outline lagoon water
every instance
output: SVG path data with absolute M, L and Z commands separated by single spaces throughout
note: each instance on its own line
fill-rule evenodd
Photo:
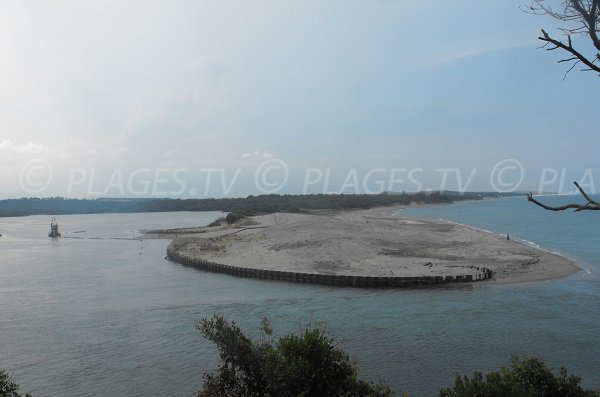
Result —
M 64 236 L 88 238 L 51 240 L 46 237 L 50 217 L 0 218 L 0 333 L 0 368 L 8 369 L 25 390 L 41 396 L 105 396 L 110 395 L 189 396 L 202 386 L 202 373 L 214 367 L 219 356 L 213 347 L 194 327 L 199 319 L 219 312 L 254 334 L 261 316 L 268 316 L 278 334 L 298 331 L 309 325 L 325 328 L 359 363 L 361 377 L 376 380 L 383 377 L 396 391 L 409 391 L 412 396 L 436 396 L 440 388 L 451 384 L 455 373 L 495 370 L 509 361 L 511 354 L 537 354 L 554 367 L 564 365 L 583 377 L 586 387 L 600 387 L 600 245 L 598 241 L 600 213 L 551 213 L 527 203 L 523 198 L 504 199 L 403 210 L 403 215 L 442 218 L 529 240 L 575 259 L 585 269 L 564 280 L 506 285 L 483 284 L 448 288 L 389 290 L 338 288 L 248 279 L 203 272 L 164 260 L 166 240 L 91 239 L 95 237 L 130 238 L 143 228 L 195 226 L 209 223 L 219 213 L 172 213 L 71 215 L 58 218 Z M 573 197 L 548 197 L 550 202 L 571 201 Z

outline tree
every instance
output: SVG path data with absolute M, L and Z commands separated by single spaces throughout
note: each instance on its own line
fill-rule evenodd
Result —
M 574 68 L 580 64 L 584 64 L 583 71 L 594 71 L 600 74 L 600 65 L 595 63 L 600 59 L 599 19 L 600 11 L 600 0 L 554 0 L 559 6 L 552 6 L 553 0 L 533 0 L 527 11 L 531 13 L 543 15 L 548 15 L 564 23 L 565 27 L 559 27 L 559 29 L 566 37 L 566 43 L 558 39 L 552 37 L 542 28 L 542 35 L 538 37 L 544 43 L 543 47 L 547 47 L 547 51 L 553 51 L 559 49 L 568 53 L 567 57 L 557 61 L 560 63 L 572 63 L 565 76 Z M 575 48 L 572 41 L 572 36 L 587 36 L 591 41 L 595 49 L 595 54 L 585 54 L 580 50 Z
M 357 380 L 357 368 L 343 351 L 334 345 L 333 340 L 317 329 L 307 329 L 300 335 L 287 335 L 275 341 L 272 336 L 272 329 L 269 321 L 263 320 L 260 327 L 262 337 L 260 341 L 254 341 L 245 335 L 234 322 L 229 323 L 221 316 L 216 315 L 209 319 L 202 319 L 198 328 L 205 337 L 216 344 L 220 354 L 220 363 L 215 372 L 204 375 L 205 380 L 202 390 L 196 394 L 200 397 L 294 397 L 298 396 L 311 397 L 347 396 L 358 397 L 390 397 L 395 394 L 386 386 Z
M 11 376 L 8 375 L 5 370 L 0 370 L 0 397 L 21 397 L 19 390 L 20 386 L 18 384 L 11 382 Z M 23 397 L 31 397 L 31 394 L 27 394 Z
M 600 17 L 600 0 L 554 0 L 560 5 L 556 7 L 551 6 L 552 0 L 533 0 L 527 11 L 534 14 L 543 15 L 548 15 L 560 21 L 565 23 L 566 27 L 559 27 L 560 31 L 568 38 L 566 43 L 552 37 L 542 28 L 542 36 L 538 37 L 544 44 L 548 51 L 560 49 L 567 52 L 568 56 L 558 61 L 559 63 L 566 62 L 571 62 L 572 64 L 565 74 L 565 76 L 579 64 L 585 65 L 582 71 L 594 71 L 600 73 L 600 65 L 595 62 L 600 60 L 600 39 L 599 35 Z M 578 183 L 574 182 L 575 186 L 588 202 L 584 204 L 571 203 L 559 206 L 550 206 L 543 203 L 534 198 L 532 192 L 526 196 L 529 201 L 547 210 L 554 211 L 561 211 L 572 208 L 576 211 L 591 210 L 600 210 L 600 203 L 594 200 L 582 189 Z M 574 47 L 571 36 L 587 36 L 595 49 L 595 54 L 586 55 Z
M 568 374 L 565 368 L 561 368 L 558 375 L 555 375 L 551 369 L 547 367 L 543 361 L 534 357 L 525 357 L 521 359 L 513 356 L 510 368 L 503 367 L 499 372 L 492 372 L 483 376 L 480 372 L 475 372 L 472 377 L 464 376 L 457 376 L 453 387 L 441 390 L 440 397 L 501 397 L 505 396 L 518 397 L 599 397 L 600 393 L 595 391 L 585 390 L 580 386 L 581 378 Z

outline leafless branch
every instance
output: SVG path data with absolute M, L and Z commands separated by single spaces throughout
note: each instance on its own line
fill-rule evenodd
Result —
M 592 199 L 581 187 L 576 181 L 574 183 L 578 190 L 582 195 L 588 202 L 585 204 L 580 204 L 572 203 L 560 206 L 549 206 L 541 202 L 534 198 L 531 192 L 527 194 L 527 200 L 547 210 L 554 211 L 563 211 L 569 209 L 574 209 L 576 212 L 586 210 L 600 210 L 600 203 Z
M 560 60 L 557 62 L 559 63 L 573 61 L 578 59 L 575 57 L 571 57 L 571 58 Z
M 526 8 L 522 8 L 523 11 L 536 15 L 548 15 L 566 24 L 566 26 L 556 28 L 568 38 L 566 43 L 549 35 L 546 31 L 542 29 L 542 34 L 539 38 L 544 44 L 542 47 L 550 51 L 561 49 L 573 56 L 561 60 L 558 62 L 574 62 L 570 69 L 565 73 L 565 77 L 580 61 L 587 67 L 580 70 L 586 70 L 594 71 L 600 74 L 600 67 L 595 65 L 595 61 L 600 59 L 600 0 L 563 0 L 557 1 L 553 7 L 552 2 L 545 0 L 531 0 L 530 6 Z M 587 36 L 591 41 L 597 52 L 594 54 L 585 54 L 575 48 L 571 39 L 572 35 L 579 36 Z M 553 47 L 546 48 L 549 43 Z
M 559 48 L 564 50 L 572 54 L 578 61 L 583 63 L 590 69 L 599 73 L 600 75 L 600 67 L 596 65 L 591 61 L 587 59 L 584 55 L 577 51 L 572 45 L 570 36 L 568 36 L 568 44 L 565 44 L 558 40 L 551 38 L 547 32 L 542 29 L 542 36 L 538 37 L 541 41 L 544 41 L 550 43 L 555 46 L 553 47 L 545 49 L 550 52 Z
M 600 206 L 600 203 L 590 198 L 590 197 L 580 186 L 577 182 L 574 182 L 575 185 L 579 191 L 584 197 L 587 201 L 588 199 L 588 203 L 593 205 Z
M 580 61 L 581 60 L 577 60 L 565 73 L 563 77 L 563 80 L 565 80 L 567 76 Z

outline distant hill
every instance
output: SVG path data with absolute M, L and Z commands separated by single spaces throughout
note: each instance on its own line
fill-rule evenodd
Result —
M 0 217 L 6 217 L 36 215 L 83 214 L 102 213 L 164 212 L 177 211 L 212 211 L 237 212 L 246 215 L 280 212 L 299 212 L 324 209 L 356 209 L 415 203 L 448 203 L 465 200 L 477 200 L 500 195 L 492 193 L 461 193 L 444 191 L 442 192 L 395 193 L 388 192 L 374 195 L 338 194 L 326 195 L 322 194 L 304 195 L 269 195 L 249 196 L 245 198 L 191 199 L 170 199 L 136 198 L 126 199 L 110 198 L 88 199 L 68 199 L 60 197 L 44 198 L 27 198 L 0 200 Z

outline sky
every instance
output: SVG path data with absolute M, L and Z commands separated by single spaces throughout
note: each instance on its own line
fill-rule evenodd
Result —
M 600 182 L 596 74 L 574 70 L 563 80 L 568 65 L 556 63 L 561 54 L 540 49 L 537 37 L 541 28 L 559 36 L 557 20 L 522 12 L 525 1 L 432 0 L 425 3 L 405 0 L 248 1 L 208 0 L 78 0 L 30 1 L 3 0 L 0 7 L 0 198 L 43 196 L 88 197 L 218 197 L 276 193 L 377 193 L 382 191 L 449 190 L 477 190 L 571 192 L 574 179 L 594 193 Z M 582 50 L 590 50 L 585 39 L 574 40 Z

